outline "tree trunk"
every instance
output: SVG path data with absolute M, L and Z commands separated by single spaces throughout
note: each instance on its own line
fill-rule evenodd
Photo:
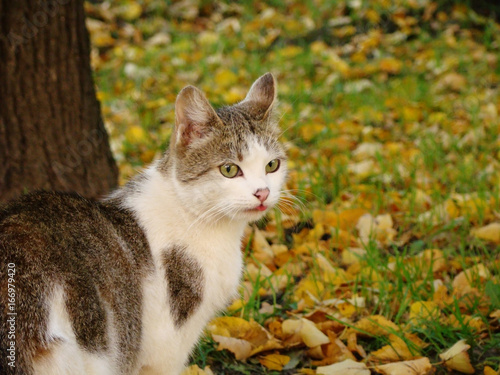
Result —
M 0 201 L 8 200 L 24 192 L 39 189 L 66 191 L 75 191 L 85 196 L 96 197 L 106 193 L 117 184 L 118 171 L 110 150 L 108 139 L 101 116 L 100 105 L 96 98 L 90 65 L 89 37 L 85 25 L 83 0 L 0 0 Z

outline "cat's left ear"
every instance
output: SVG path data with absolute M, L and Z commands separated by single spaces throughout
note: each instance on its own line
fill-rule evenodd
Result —
M 262 120 L 268 117 L 272 112 L 272 110 L 277 100 L 277 84 L 274 76 L 270 73 L 266 73 L 255 81 L 251 87 L 247 95 L 240 105 L 245 106 L 247 111 L 253 115 L 258 120 Z
M 206 137 L 209 133 L 214 124 L 221 121 L 203 93 L 194 86 L 186 86 L 178 95 L 175 105 L 175 117 L 176 121 L 175 130 L 175 145 L 184 147 L 188 146 L 193 142 L 199 139 Z

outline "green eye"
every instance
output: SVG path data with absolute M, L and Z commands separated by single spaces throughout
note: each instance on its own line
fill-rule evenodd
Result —
M 235 164 L 230 163 L 220 166 L 220 171 L 222 175 L 228 178 L 232 178 L 235 177 L 239 174 L 240 170 L 240 168 Z
M 272 173 L 278 170 L 280 165 L 280 160 L 278 159 L 273 159 L 267 164 L 265 169 L 266 171 L 266 173 Z

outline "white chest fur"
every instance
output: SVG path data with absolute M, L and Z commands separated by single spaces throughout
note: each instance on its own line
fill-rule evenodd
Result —
M 245 224 L 226 221 L 211 225 L 200 223 L 193 225 L 193 218 L 189 218 L 172 194 L 165 191 L 165 186 L 154 179 L 159 177 L 152 171 L 148 182 L 144 187 L 144 194 L 137 195 L 126 203 L 138 214 L 140 224 L 145 230 L 150 246 L 155 266 L 154 272 L 143 282 L 143 332 L 139 365 L 152 373 L 175 374 L 179 373 L 208 321 L 219 311 L 225 308 L 236 295 L 242 269 L 241 238 Z M 201 273 L 201 297 L 186 319 L 177 325 L 175 318 L 177 312 L 173 311 L 172 290 L 169 284 L 166 261 L 175 248 L 181 248 L 183 257 Z

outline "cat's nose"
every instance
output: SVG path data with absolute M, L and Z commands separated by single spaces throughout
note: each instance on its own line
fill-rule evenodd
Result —
M 268 197 L 270 192 L 268 188 L 263 188 L 265 189 L 259 189 L 255 192 L 254 196 L 256 196 L 262 204 Z

